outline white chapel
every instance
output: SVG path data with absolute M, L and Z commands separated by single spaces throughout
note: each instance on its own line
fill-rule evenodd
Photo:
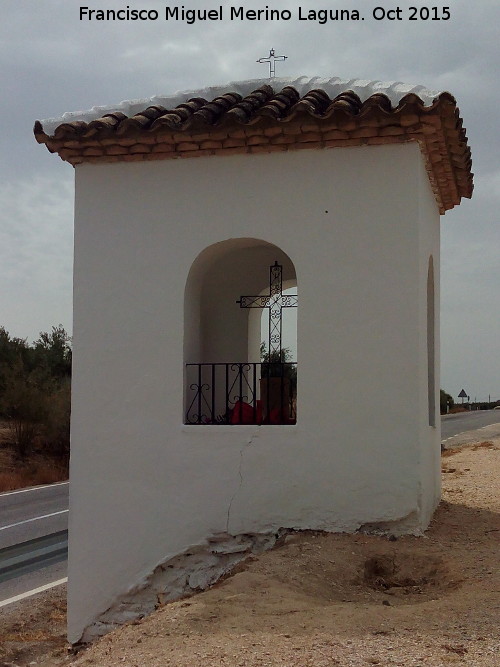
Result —
M 285 531 L 305 529 L 352 532 L 423 533 L 440 498 L 439 347 L 439 217 L 473 192 L 470 152 L 455 99 L 451 94 L 395 83 L 301 77 L 243 82 L 93 109 L 34 124 L 36 139 L 75 167 L 74 333 L 69 575 L 69 639 L 86 640 L 153 607 L 159 592 L 169 600 L 208 586 L 250 552 L 268 548 Z M 283 342 L 284 314 L 296 310 L 296 346 L 290 350 Z M 261 320 L 268 322 L 263 340 Z

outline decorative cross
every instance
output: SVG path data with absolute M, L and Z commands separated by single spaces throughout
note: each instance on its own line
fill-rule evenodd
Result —
M 286 295 L 282 294 L 282 267 L 276 260 L 274 264 L 270 266 L 270 284 L 269 295 L 251 296 L 241 296 L 237 303 L 239 303 L 241 308 L 267 308 L 269 316 L 269 359 L 273 360 L 272 354 L 281 362 L 282 340 L 282 308 L 297 307 L 298 295 Z
M 269 57 L 265 58 L 261 58 L 256 61 L 258 63 L 269 63 L 269 78 L 275 78 L 275 65 L 276 61 L 283 61 L 287 59 L 287 56 L 281 55 L 283 56 L 275 56 L 275 49 L 270 49 Z

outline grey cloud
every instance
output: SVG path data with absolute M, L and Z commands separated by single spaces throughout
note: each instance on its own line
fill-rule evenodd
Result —
M 422 84 L 431 89 L 449 89 L 457 98 L 471 143 L 476 179 L 475 196 L 442 218 L 442 386 L 453 394 L 466 376 L 469 391 L 480 393 L 486 387 L 500 399 L 500 315 L 500 262 L 496 262 L 500 246 L 497 108 L 499 101 L 498 75 L 500 55 L 497 32 L 500 21 L 500 4 L 495 0 L 444 2 L 451 6 L 452 18 L 449 22 L 391 23 L 370 21 L 321 25 L 304 22 L 237 22 L 185 24 L 161 21 L 154 23 L 113 23 L 79 22 L 77 15 L 79 4 L 103 8 L 144 6 L 161 9 L 166 3 L 160 0 L 88 0 L 85 4 L 60 0 L 2 0 L 2 22 L 0 26 L 0 59 L 2 72 L 0 180 L 1 185 L 0 232 L 3 279 L 8 281 L 7 298 L 2 292 L 2 323 L 17 335 L 33 336 L 61 320 L 69 329 L 71 245 L 66 226 L 71 215 L 71 168 L 36 144 L 32 135 L 33 120 L 105 104 L 268 75 L 265 67 L 254 62 L 273 47 L 290 57 L 279 69 L 280 76 L 340 76 Z M 378 2 L 368 1 L 323 3 L 305 0 L 302 7 L 359 7 L 367 17 Z M 298 9 L 299 1 L 278 0 L 269 7 Z M 198 0 L 182 3 L 188 7 L 210 7 L 209 3 Z

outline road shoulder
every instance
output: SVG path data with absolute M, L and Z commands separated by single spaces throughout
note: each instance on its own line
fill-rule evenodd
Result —
M 478 429 L 457 434 L 442 441 L 441 447 L 442 451 L 458 447 L 479 443 L 500 437 L 500 423 L 496 423 Z

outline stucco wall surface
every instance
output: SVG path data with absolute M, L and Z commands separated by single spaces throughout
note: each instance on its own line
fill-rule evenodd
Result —
M 420 495 L 420 508 L 423 524 L 428 523 L 439 501 L 441 492 L 441 452 L 440 405 L 439 401 L 440 383 L 440 231 L 439 216 L 436 210 L 434 197 L 423 165 L 418 173 L 419 181 L 419 202 L 418 219 L 419 241 L 419 318 L 418 329 L 420 338 L 419 343 L 419 355 L 423 362 L 419 367 L 420 385 L 419 415 L 428 416 L 428 371 L 426 364 L 428 351 L 427 332 L 428 320 L 427 301 L 427 281 L 430 257 L 432 259 L 434 286 L 434 379 L 433 383 L 436 427 L 432 428 L 424 418 L 420 420 L 420 430 L 419 441 L 420 445 L 419 460 L 420 472 L 419 476 L 421 488 Z
M 427 401 L 426 288 L 428 255 L 433 253 L 438 284 L 438 215 L 416 144 L 245 156 L 219 157 L 137 164 L 83 165 L 76 168 L 74 342 L 69 581 L 69 639 L 76 642 L 91 621 L 162 562 L 217 533 L 265 533 L 284 527 L 353 531 L 364 525 L 409 519 L 406 530 L 424 529 L 437 498 L 438 430 L 428 426 Z M 220 361 L 203 355 L 219 354 L 227 347 L 239 355 L 247 352 L 238 335 L 234 346 L 218 318 L 225 318 L 225 307 L 202 337 L 192 333 L 204 318 L 199 307 L 207 308 L 204 265 L 195 261 L 209 248 L 206 264 L 213 266 L 210 246 L 226 241 L 241 250 L 250 246 L 272 255 L 275 245 L 294 266 L 300 301 L 298 311 L 298 420 L 296 426 L 184 426 L 184 361 Z M 224 299 L 248 286 L 232 266 Z M 238 308 L 233 301 L 235 330 L 243 331 Z

